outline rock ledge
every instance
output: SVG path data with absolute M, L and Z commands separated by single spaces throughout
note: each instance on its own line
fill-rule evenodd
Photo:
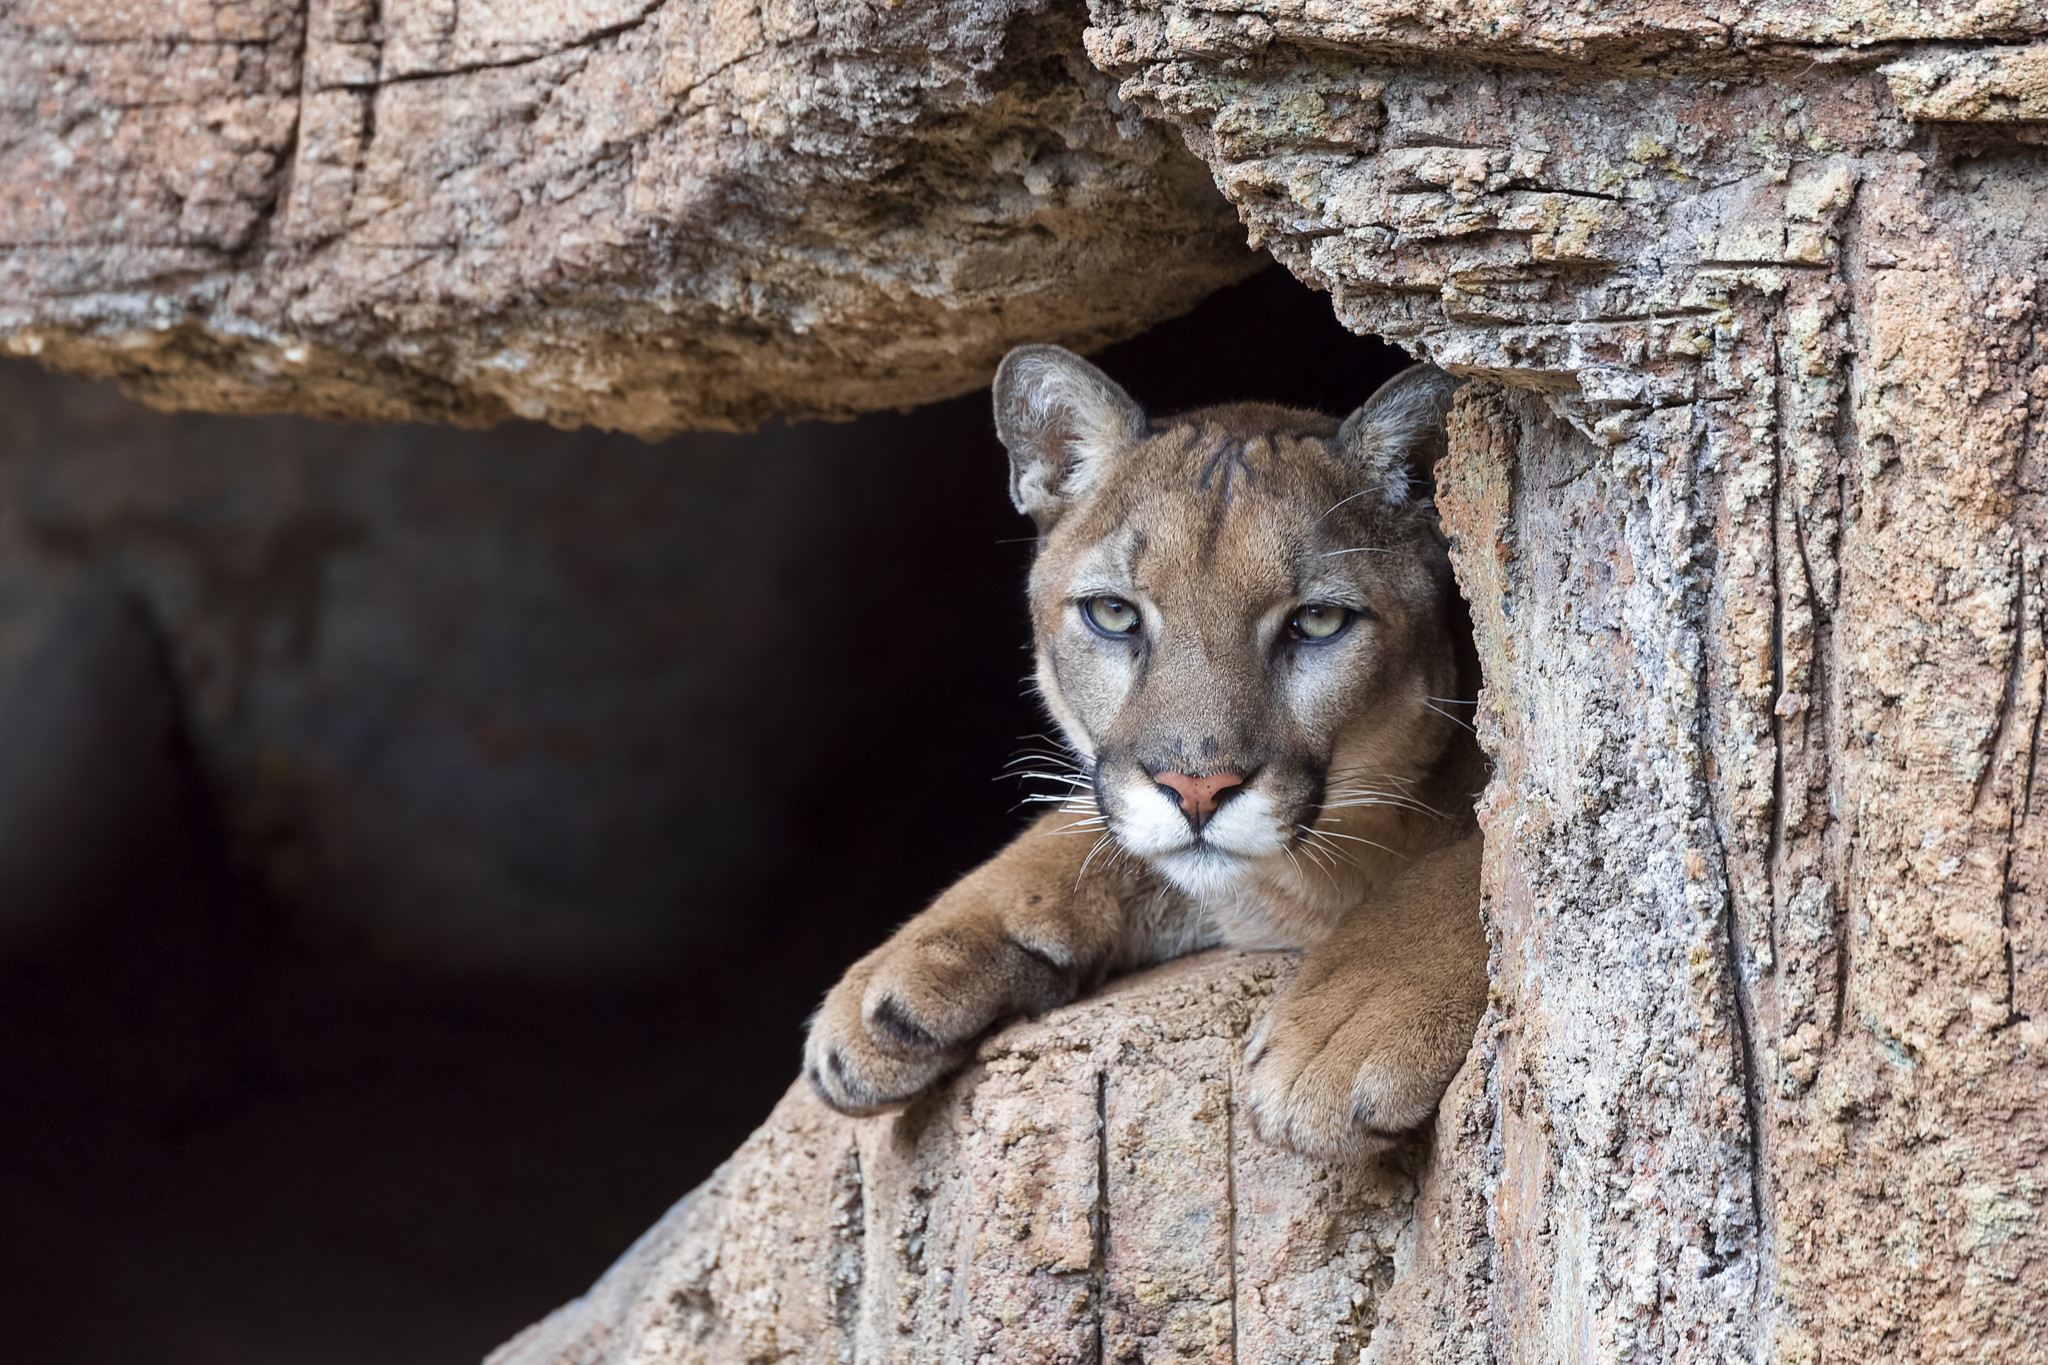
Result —
M 904 1113 L 854 1121 L 829 1112 L 799 1082 L 756 1133 L 712 1178 L 674 1207 L 586 1294 L 496 1351 L 487 1365 L 623 1365 L 627 1362 L 1255 1361 L 1352 1362 L 1372 1337 L 1380 1298 L 1413 1239 L 1413 1150 L 1379 1166 L 1335 1170 L 1267 1145 L 1238 1123 L 1241 1045 L 1248 1026 L 1294 965 L 1286 956 L 1209 953 L 1114 983 L 1103 994 L 992 1036 L 966 1073 Z

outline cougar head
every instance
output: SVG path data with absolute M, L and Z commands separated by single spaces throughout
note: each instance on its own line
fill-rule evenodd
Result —
M 1432 467 L 1444 448 L 1444 416 L 1456 381 L 1435 367 L 1414 366 L 1390 381 L 1346 420 L 1259 403 L 1209 408 L 1155 421 L 1099 369 L 1057 346 L 1024 346 L 1007 355 L 994 385 L 998 433 L 1012 460 L 1012 498 L 1040 529 L 1029 589 L 1040 695 L 1092 779 L 1094 799 L 1115 839 L 1197 900 L 1219 897 L 1305 841 L 1362 774 L 1391 800 L 1443 755 L 1461 725 L 1443 704 L 1459 687 L 1450 567 L 1432 503 Z

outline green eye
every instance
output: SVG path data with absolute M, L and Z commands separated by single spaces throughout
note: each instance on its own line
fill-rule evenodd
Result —
M 1287 624 L 1291 639 L 1320 642 L 1334 638 L 1349 625 L 1355 614 L 1349 609 L 1327 604 L 1307 604 L 1300 608 Z
M 1134 605 L 1122 599 L 1111 597 L 1095 597 L 1082 602 L 1082 613 L 1087 623 L 1100 634 L 1116 637 L 1128 637 L 1136 634 L 1140 626 L 1140 614 Z

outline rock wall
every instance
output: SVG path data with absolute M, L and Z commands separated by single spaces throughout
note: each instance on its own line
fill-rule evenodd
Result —
M 585 0 L 562 6 L 417 0 L 186 0 L 169 5 L 13 0 L 0 7 L 0 344 L 14 354 L 122 383 L 157 406 L 483 425 L 515 416 L 657 436 L 688 428 L 748 429 L 773 413 L 829 417 L 927 402 L 982 386 L 1009 345 L 1052 338 L 1090 350 L 1174 315 L 1261 264 L 1195 160 L 1124 105 L 1078 53 L 1079 6 L 1042 0 L 925 0 L 905 6 L 815 5 L 808 0 Z
M 2047 371 L 2043 11 L 2027 6 L 1447 7 L 1101 3 L 1087 46 L 1134 104 L 1181 127 L 1268 250 L 1333 296 L 1342 317 L 1472 377 L 1441 484 L 1488 676 L 1481 728 L 1499 768 L 1484 807 L 1496 992 L 1487 1052 L 1447 1099 L 1416 1266 L 1393 1290 L 1376 1350 L 1409 1359 L 2042 1360 L 2037 1288 L 2048 1259 L 2040 1206 L 2048 1153 L 2040 822 L 2031 819 L 2044 679 L 2040 474 Z
M 1354 1361 L 1373 1334 L 1379 1298 L 1411 1243 L 1414 1182 L 1400 1159 L 1362 1170 L 1328 1170 L 1259 1142 L 1242 1123 L 1241 1049 L 1252 1015 L 1292 970 L 1285 956 L 1210 954 L 1120 982 L 1088 1002 L 995 1036 L 960 1077 L 901 1114 L 855 1121 L 831 1113 L 799 1082 L 759 1132 L 709 1181 L 675 1207 L 591 1291 L 493 1353 L 488 1365 L 623 1365 L 627 1362 L 828 1361 L 1286 1361 L 1309 1365 Z
M 1415 1251 L 1383 1298 L 1368 1352 L 1383 1361 L 2043 1359 L 2036 1286 L 2048 1264 L 2041 822 L 2030 819 L 2047 665 L 2040 500 L 2048 348 L 2039 310 L 2048 261 L 2040 10 L 1790 5 L 1698 12 L 1659 8 L 1099 3 L 1086 44 L 1127 102 L 1181 129 L 1267 250 L 1334 297 L 1340 317 L 1470 376 L 1440 484 L 1488 679 L 1480 726 L 1499 769 L 1484 804 L 1495 997 L 1478 1049 L 1448 1097 L 1418 1189 Z
M 2048 666 L 2042 494 L 2048 256 L 2048 11 L 2023 1 L 1763 0 L 1741 5 L 1092 1 L 1084 52 L 1116 88 L 1065 62 L 1034 68 L 1116 136 L 1069 146 L 1153 147 L 1132 116 L 1177 129 L 1267 251 L 1331 295 L 1341 318 L 1469 376 L 1442 493 L 1488 676 L 1481 726 L 1499 769 L 1485 803 L 1495 1004 L 1419 1170 L 1413 1248 L 1376 1304 L 1369 1353 L 1385 1360 L 2038 1360 L 2048 1150 L 2042 824 L 2030 818 Z M 641 318 L 648 300 L 605 303 L 608 275 L 546 272 L 494 293 L 494 257 L 450 244 L 496 238 L 426 192 L 379 198 L 376 158 L 318 150 L 301 114 L 288 193 L 282 163 L 289 15 L 247 40 L 219 136 L 250 145 L 247 193 L 193 177 L 149 203 L 213 245 L 189 297 L 126 282 L 127 200 L 66 198 L 94 162 L 62 139 L 119 138 L 123 120 L 77 117 L 47 35 L 28 40 L 11 212 L 35 230 L 7 258 L 32 311 L 4 315 L 16 345 L 53 362 L 123 370 L 166 401 L 301 403 L 319 384 L 233 378 L 296 365 L 294 341 L 245 300 L 269 268 L 292 222 L 325 223 L 315 167 L 350 165 L 346 216 L 383 292 L 346 326 L 313 309 L 339 393 L 401 395 L 393 409 L 486 419 L 530 391 L 566 422 L 603 405 L 547 394 L 671 392 L 644 426 L 749 418 L 779 398 L 698 415 L 682 384 L 615 381 L 641 359 L 576 371 L 575 342 L 502 344 L 575 298 Z M 491 84 L 563 69 L 582 130 L 679 62 L 673 100 L 725 89 L 719 34 L 771 34 L 767 10 L 688 22 L 577 12 L 575 37 L 533 51 L 455 23 L 358 39 L 316 10 L 305 29 L 318 55 L 375 47 L 377 73 L 309 77 L 307 101 L 375 88 L 345 138 L 427 152 L 512 98 Z M 952 1256 L 947 1315 L 912 1319 L 912 1336 L 977 1323 L 1045 1323 L 1038 1358 L 1086 1357 L 1085 1307 L 1112 1337 L 1107 1251 L 1083 1256 L 1072 1200 L 1113 1126 L 1064 1090 L 1145 1062 L 1095 1052 L 1042 1093 L 1044 1166 L 973 1155 L 1010 1120 L 977 1108 L 1008 1040 L 930 1122 L 969 1145 L 929 1151 L 925 1171 L 1067 1172 L 1022 1192 L 953 1204 L 940 1240 L 999 1225 L 1010 1240 Z M 995 94 L 1038 23 L 964 10 L 922 5 L 825 17 L 788 43 L 905 46 L 956 75 L 860 91 L 907 146 L 956 146 L 909 107 L 1041 108 Z M 642 1317 L 704 1302 L 715 1323 L 768 1321 L 797 1299 L 772 1284 L 832 1283 L 830 1236 L 764 1242 L 731 1284 L 642 1303 Z M 584 260 L 575 188 L 586 165 L 619 204 L 669 203 L 583 143 L 539 216 L 551 260 Z M 1045 325 L 1033 285 L 991 330 L 865 324 L 835 336 L 921 336 L 966 355 Z M 1196 255 L 1146 237 L 1100 279 L 1174 299 Z M 840 345 L 796 311 L 765 312 L 783 331 L 729 353 L 752 373 Z M 806 250 L 889 253 L 900 218 L 849 213 Z M 859 1142 L 786 1109 L 753 1151 Z M 555 125 L 540 108 L 501 171 L 548 165 Z M 607 328 L 632 358 L 667 353 L 632 322 Z M 861 1245 L 902 1220 L 861 1195 Z M 486 183 L 474 155 L 433 167 L 450 184 Z M 736 189 L 704 221 L 758 223 Z M 242 228 L 229 206 L 269 194 L 280 208 Z M 865 371 L 861 394 L 896 403 L 914 395 Z M 833 298 L 826 273 L 795 275 L 794 297 Z M 473 277 L 488 307 L 436 312 Z M 737 1228 L 708 1196 L 677 1218 Z M 1111 1027 L 1086 1007 L 1032 1028 Z M 49 33 L 34 6 L 14 7 L 10 33 Z M 726 132 L 780 146 L 772 115 Z M 819 1186 L 791 1165 L 762 1198 Z M 412 105 L 456 79 L 472 103 Z M 1164 1289 L 1195 1321 L 1214 1299 Z M 1175 1267 L 1183 1244 L 1162 1232 L 1151 1254 Z M 370 225 L 419 222 L 399 248 Z M 162 296 L 166 328 L 138 327 Z

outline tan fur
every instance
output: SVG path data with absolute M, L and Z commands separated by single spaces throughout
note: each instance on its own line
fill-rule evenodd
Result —
M 1479 841 L 1471 809 L 1485 766 L 1464 722 L 1474 684 L 1458 648 L 1454 589 L 1426 489 L 1452 381 L 1422 366 L 1398 376 L 1346 422 L 1264 404 L 1212 408 L 1154 424 L 1095 367 L 1054 347 L 1013 351 L 996 380 L 998 429 L 1013 458 L 1013 497 L 1042 530 L 1030 586 L 1040 693 L 1072 749 L 1074 794 L 847 972 L 811 1022 L 805 1072 L 824 1099 L 851 1113 L 902 1103 L 963 1061 L 978 1034 L 1002 1018 L 1060 1005 L 1110 974 L 1214 945 L 1307 951 L 1301 973 L 1261 1022 L 1246 1052 L 1251 1111 L 1265 1136 L 1320 1155 L 1361 1155 L 1427 1118 L 1469 1047 L 1486 996 L 1485 943 L 1478 916 Z M 1244 775 L 1198 834 L 1153 773 Z M 1287 623 L 1309 602 L 1360 609 L 1347 629 L 1324 643 L 1290 638 Z M 1143 619 L 1135 636 L 1105 636 L 1089 627 L 1083 603 L 1100 596 L 1135 604 Z

